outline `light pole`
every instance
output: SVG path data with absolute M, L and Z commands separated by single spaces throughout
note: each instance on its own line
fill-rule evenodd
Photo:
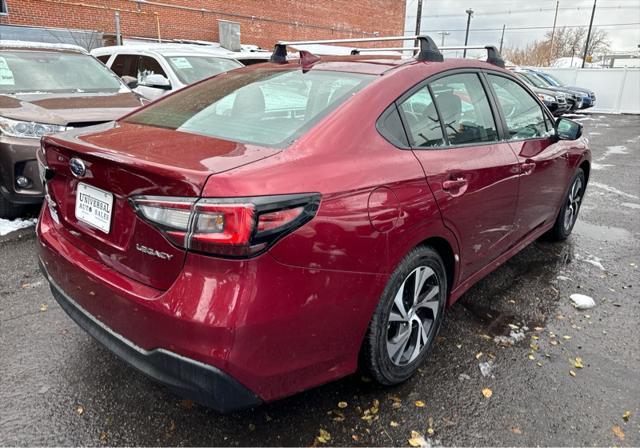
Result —
M 588 53 L 593 23 L 596 7 L 597 0 L 594 0 L 594 2 L 591 17 L 587 35 L 585 45 L 581 68 L 584 68 L 586 60 Z
M 442 31 L 440 31 L 437 33 L 441 35 L 441 46 L 444 46 L 445 41 L 445 37 L 451 34 L 449 33 L 451 32 Z
M 464 43 L 465 47 L 467 46 L 469 33 L 470 23 L 474 10 L 470 8 L 466 10 L 467 16 L 468 14 L 467 22 L 465 38 L 465 42 Z M 463 52 L 463 58 L 467 57 L 466 56 L 466 47 Z
M 416 21 L 415 32 L 416 35 L 420 35 L 421 23 L 422 14 L 423 0 L 418 0 L 417 7 Z M 415 40 L 414 44 L 415 48 L 419 46 L 419 41 Z M 414 55 L 417 54 L 417 50 L 414 50 Z

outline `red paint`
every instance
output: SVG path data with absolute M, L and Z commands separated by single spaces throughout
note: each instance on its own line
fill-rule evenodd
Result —
M 289 147 L 282 150 L 254 147 L 180 132 L 122 123 L 96 131 L 75 131 L 71 134 L 45 138 L 47 164 L 57 172 L 48 188 L 60 211 L 61 223 L 56 225 L 45 205 L 38 226 L 41 256 L 55 281 L 74 299 L 105 324 L 145 349 L 164 348 L 215 366 L 228 373 L 265 400 L 274 400 L 355 372 L 361 341 L 390 274 L 409 250 L 431 237 L 447 244 L 459 260 L 453 267 L 449 305 L 478 280 L 550 228 L 574 171 L 590 154 L 583 140 L 572 142 L 542 139 L 516 143 L 498 142 L 481 146 L 446 149 L 404 150 L 392 146 L 376 129 L 376 121 L 389 104 L 418 82 L 446 70 L 467 67 L 508 72 L 480 62 L 451 60 L 440 63 L 356 62 L 321 60 L 310 69 L 387 72 L 320 121 Z M 136 216 L 126 199 L 132 195 L 232 198 L 316 192 L 323 196 L 315 217 L 256 258 L 232 260 L 197 254 L 172 245 L 159 231 Z M 87 183 L 115 193 L 115 219 L 109 236 L 92 230 L 73 218 L 77 179 L 69 173 L 68 160 L 74 155 L 87 162 Z M 172 255 L 170 262 L 135 250 L 135 242 Z M 290 219 L 294 211 L 268 217 L 265 222 Z

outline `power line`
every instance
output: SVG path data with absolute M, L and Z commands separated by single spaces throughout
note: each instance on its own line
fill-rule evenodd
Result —
M 513 10 L 499 11 L 480 12 L 479 16 L 502 15 L 511 15 L 525 13 L 529 14 L 535 12 L 540 12 L 555 11 L 556 7 L 541 7 L 537 8 L 529 8 Z M 599 6 L 598 10 L 606 9 L 615 10 L 640 9 L 640 5 L 637 4 L 633 6 Z M 590 6 L 575 6 L 573 7 L 559 7 L 558 10 L 569 11 L 591 11 L 592 7 Z M 461 13 L 436 14 L 429 12 L 429 17 L 432 18 L 455 17 L 462 17 Z M 412 19 L 416 18 L 416 15 L 407 14 L 407 19 Z
M 516 31 L 539 30 L 552 29 L 552 26 L 528 26 L 526 27 L 507 27 L 505 31 Z M 636 26 L 640 25 L 640 22 L 634 22 L 632 23 L 621 23 L 607 24 L 595 25 L 593 26 L 599 28 L 606 27 L 631 26 Z M 465 32 L 467 29 L 434 29 L 423 32 L 437 32 L 441 31 L 452 32 Z M 474 28 L 472 32 L 487 31 L 501 31 L 503 28 Z M 589 25 L 570 25 L 568 26 L 559 26 L 556 28 L 587 28 Z M 413 31 L 408 31 L 404 34 L 413 34 Z

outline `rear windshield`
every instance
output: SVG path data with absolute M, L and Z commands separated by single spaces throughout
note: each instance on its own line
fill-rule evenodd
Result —
M 200 134 L 228 140 L 265 146 L 286 146 L 353 94 L 373 80 L 375 76 L 350 73 L 312 70 L 305 73 L 301 70 L 263 68 L 249 71 L 232 71 L 220 76 L 207 80 L 160 100 L 125 118 L 126 122 L 153 126 Z
M 235 60 L 216 57 L 184 55 L 177 56 L 166 56 L 167 60 L 177 76 L 183 84 L 190 84 L 226 71 L 232 70 L 244 66 Z
M 124 86 L 111 71 L 93 57 L 85 54 L 54 51 L 10 50 L 2 50 L 0 54 L 0 94 L 44 92 L 49 93 L 70 93 L 79 92 L 102 93 L 112 93 L 120 91 Z

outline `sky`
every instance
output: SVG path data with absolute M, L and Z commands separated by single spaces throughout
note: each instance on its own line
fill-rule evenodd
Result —
M 554 19 L 556 0 L 423 0 L 421 34 L 430 35 L 440 46 L 442 37 L 437 31 L 445 31 L 451 33 L 445 36 L 445 45 L 463 45 L 467 18 L 465 11 L 469 8 L 474 10 L 470 28 L 469 45 L 491 44 L 499 46 L 503 25 L 506 25 L 504 47 L 523 46 L 532 41 L 542 39 L 547 31 L 551 30 Z M 637 51 L 640 43 L 640 0 L 598 0 L 594 21 L 594 26 L 608 31 L 611 51 Z M 568 26 L 583 26 L 588 27 L 594 0 L 559 0 L 557 27 Z M 416 13 L 418 0 L 406 0 L 405 35 L 413 35 L 415 31 Z M 546 29 L 511 29 L 509 28 L 543 27 Z

